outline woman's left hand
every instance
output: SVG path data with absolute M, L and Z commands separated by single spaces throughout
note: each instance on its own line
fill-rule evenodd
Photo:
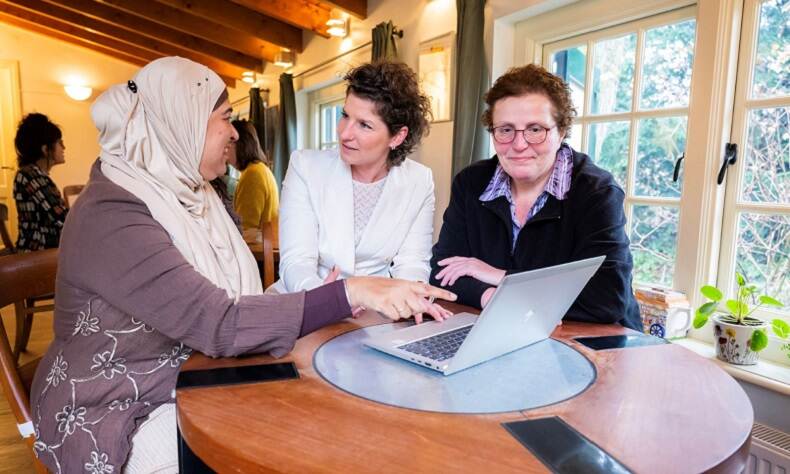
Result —
M 489 265 L 478 259 L 470 257 L 461 257 L 457 256 L 444 259 L 437 263 L 444 268 L 436 274 L 436 279 L 440 281 L 441 286 L 453 285 L 461 276 L 469 276 L 488 284 L 493 285 L 498 285 L 506 274 L 505 270 L 502 270 Z

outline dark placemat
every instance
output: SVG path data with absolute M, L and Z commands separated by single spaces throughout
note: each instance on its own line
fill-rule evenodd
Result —
M 668 344 L 668 341 L 651 335 L 618 335 L 614 336 L 580 337 L 572 339 L 594 350 L 620 349 L 664 344 Z
M 614 474 L 631 473 L 624 465 L 558 417 L 548 417 L 536 419 L 506 423 L 502 424 L 516 439 L 552 471 L 557 473 Z
M 183 371 L 178 375 L 177 389 L 215 386 L 266 382 L 299 378 L 298 371 L 292 362 L 282 363 L 264 364 L 189 371 Z

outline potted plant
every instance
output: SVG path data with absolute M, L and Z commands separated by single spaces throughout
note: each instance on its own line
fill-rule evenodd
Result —
M 714 335 L 717 358 L 733 364 L 744 365 L 752 365 L 757 363 L 759 352 L 767 347 L 768 341 L 766 330 L 770 325 L 774 333 L 781 339 L 787 339 L 790 334 L 790 325 L 781 319 L 774 319 L 769 323 L 751 315 L 762 306 L 780 308 L 784 306 L 781 302 L 770 296 L 762 294 L 758 296 L 756 285 L 750 285 L 742 274 L 736 272 L 736 280 L 738 285 L 736 299 L 727 299 L 721 307 L 723 292 L 714 286 L 706 285 L 699 290 L 709 301 L 703 304 L 696 310 L 693 326 L 698 329 L 705 325 L 711 316 L 714 322 Z M 790 354 L 790 344 L 784 344 L 782 348 Z

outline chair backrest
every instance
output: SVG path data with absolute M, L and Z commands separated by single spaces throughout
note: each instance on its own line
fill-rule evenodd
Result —
M 0 251 L 0 255 L 8 253 L 15 253 L 15 247 L 8 230 L 7 223 L 9 216 L 8 207 L 4 204 L 0 203 L 0 241 L 3 245 L 4 249 Z
M 56 248 L 41 251 L 17 254 L 0 257 L 0 308 L 31 298 L 54 293 L 58 253 Z M 32 451 L 34 440 L 29 404 L 30 386 L 38 360 L 21 367 L 17 366 L 9 341 L 6 330 L 0 318 L 0 382 L 21 434 Z M 33 454 L 35 467 L 38 472 L 46 472 L 43 466 Z
M 263 267 L 263 286 L 264 290 L 268 288 L 274 283 L 276 278 L 275 255 L 275 249 L 278 249 L 275 227 L 272 222 L 261 222 L 260 226 L 261 230 L 264 256 Z
M 84 189 L 85 185 L 68 185 L 63 188 L 63 196 L 67 207 L 72 207 L 78 196 Z

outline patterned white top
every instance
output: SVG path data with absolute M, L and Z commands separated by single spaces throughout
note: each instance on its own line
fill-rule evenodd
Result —
M 355 248 L 359 243 L 364 231 L 375 209 L 377 203 L 383 191 L 386 177 L 372 183 L 362 183 L 357 181 L 353 181 L 354 208 L 354 224 Z

